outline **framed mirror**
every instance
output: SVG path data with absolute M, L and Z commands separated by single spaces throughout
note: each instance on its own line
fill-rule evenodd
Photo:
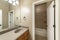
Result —
M 20 19 L 21 21 L 20 15 L 21 17 L 20 12 L 20 7 L 19 0 L 0 0 L 0 32 L 6 30 L 14 28 L 20 26 Z

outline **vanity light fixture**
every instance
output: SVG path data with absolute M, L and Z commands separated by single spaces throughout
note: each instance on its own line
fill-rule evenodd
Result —
M 14 2 L 17 0 L 12 0 Z
M 16 4 L 19 5 L 19 1 L 17 0 L 16 0 Z
M 12 4 L 12 0 L 8 0 L 9 3 Z
M 7 2 L 15 6 L 18 5 L 19 5 L 19 0 L 6 0 Z
M 15 1 L 14 3 L 13 1 L 13 5 L 16 5 Z

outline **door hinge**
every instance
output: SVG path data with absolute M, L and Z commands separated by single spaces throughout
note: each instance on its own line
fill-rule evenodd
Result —
M 55 25 L 52 26 L 55 28 Z
M 52 6 L 55 8 L 55 5 Z
M 0 26 L 2 26 L 1 23 Z

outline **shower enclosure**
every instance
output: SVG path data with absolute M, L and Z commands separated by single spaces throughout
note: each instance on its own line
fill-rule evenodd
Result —
M 35 5 L 35 40 L 47 40 L 47 3 L 45 3 L 41 4 Z

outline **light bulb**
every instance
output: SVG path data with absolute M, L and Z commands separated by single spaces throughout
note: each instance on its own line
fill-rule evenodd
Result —
M 19 5 L 19 1 L 16 1 L 16 4 Z
M 14 1 L 13 5 L 16 6 L 16 3 Z
M 12 0 L 8 0 L 8 2 L 12 4 Z
M 14 2 L 17 0 L 12 0 Z

